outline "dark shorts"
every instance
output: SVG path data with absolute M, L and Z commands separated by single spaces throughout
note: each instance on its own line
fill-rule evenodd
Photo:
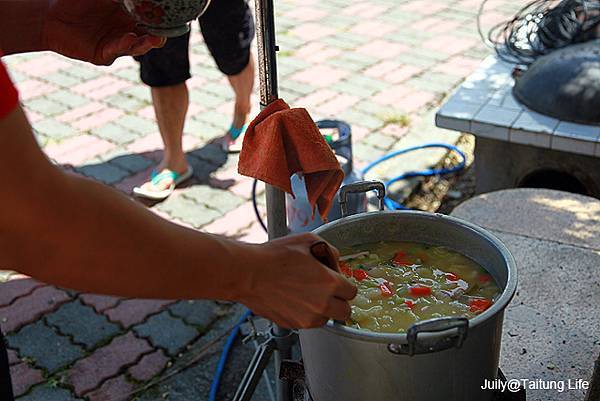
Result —
M 220 71 L 227 75 L 235 75 L 241 72 L 247 65 L 249 61 L 251 43 L 254 37 L 255 31 L 253 17 L 246 0 L 212 0 L 207 10 L 199 19 L 200 28 L 206 44 Z M 170 86 L 182 83 L 191 77 L 188 46 L 190 37 L 189 33 L 182 36 L 169 39 L 163 48 L 151 50 L 143 56 L 135 57 L 140 63 L 140 74 L 143 82 L 152 87 Z

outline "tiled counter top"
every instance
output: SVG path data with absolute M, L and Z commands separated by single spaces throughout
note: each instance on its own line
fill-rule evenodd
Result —
M 520 104 L 511 93 L 514 83 L 512 76 L 512 66 L 499 60 L 494 56 L 489 56 L 482 64 L 455 92 L 441 108 L 436 115 L 436 123 L 438 127 L 471 133 L 480 137 L 590 156 L 600 157 L 600 126 L 591 126 L 562 121 L 535 112 Z

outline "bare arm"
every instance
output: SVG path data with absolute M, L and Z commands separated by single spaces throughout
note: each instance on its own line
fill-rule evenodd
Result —
M 44 50 L 48 50 L 44 45 L 43 34 L 44 22 L 48 7 L 49 0 L 0 0 L 1 4 L 0 21 L 0 48 L 6 54 Z
M 0 0 L 0 48 L 6 54 L 10 54 L 46 50 L 54 51 L 65 56 L 101 65 L 110 65 L 118 56 L 129 55 L 140 55 L 155 47 L 164 45 L 164 38 L 149 35 L 137 28 L 135 22 L 124 10 L 119 2 L 111 0 Z
M 233 300 L 244 303 L 258 313 L 289 327 L 304 327 L 322 324 L 327 318 L 346 319 L 350 311 L 346 300 L 354 297 L 356 289 L 343 278 L 317 262 L 308 252 L 308 245 L 318 238 L 310 235 L 283 239 L 262 245 L 251 245 L 188 229 L 163 220 L 115 190 L 87 179 L 64 173 L 49 162 L 37 145 L 22 110 L 18 108 L 0 122 L 0 149 L 4 150 L 0 163 L 0 266 L 17 270 L 50 283 L 77 290 L 116 295 L 155 298 L 207 298 Z

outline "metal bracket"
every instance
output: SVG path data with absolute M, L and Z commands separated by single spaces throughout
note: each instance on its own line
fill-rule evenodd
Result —
M 343 217 L 349 216 L 348 215 L 347 195 L 350 193 L 362 193 L 367 192 L 371 190 L 376 190 L 379 203 L 379 210 L 384 210 L 385 186 L 382 181 L 372 180 L 370 181 L 361 181 L 343 186 L 340 190 L 339 195 L 339 200 L 342 216 Z
M 250 401 L 261 378 L 262 373 L 264 372 L 274 352 L 281 349 L 290 349 L 293 344 L 297 341 L 297 332 L 289 331 L 283 335 L 277 335 L 273 328 L 267 333 L 260 333 L 254 328 L 252 332 L 246 337 L 247 341 L 254 339 L 259 335 L 265 335 L 266 339 L 259 345 L 248 366 L 232 400 L 233 401 Z M 286 381 L 282 379 L 281 370 L 284 365 L 283 361 L 279 367 L 280 380 Z
M 407 344 L 389 344 L 388 349 L 391 353 L 398 354 L 413 355 L 440 351 L 451 348 L 461 348 L 467 336 L 469 324 L 468 318 L 454 317 L 444 317 L 424 321 L 413 324 L 407 331 Z M 419 340 L 418 335 L 424 333 L 434 333 L 455 329 L 456 334 L 448 335 L 433 341 L 427 341 Z

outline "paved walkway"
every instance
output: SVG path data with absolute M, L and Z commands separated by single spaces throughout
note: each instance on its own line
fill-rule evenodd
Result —
M 509 379 L 527 380 L 527 401 L 581 401 L 586 399 L 587 386 L 581 386 L 581 380 L 591 384 L 594 364 L 600 353 L 600 276 L 597 269 L 600 264 L 600 202 L 595 198 L 551 190 L 539 189 L 510 189 L 480 195 L 461 204 L 453 211 L 452 215 L 472 222 L 492 232 L 505 244 L 516 260 L 518 284 L 517 293 L 506 310 L 502 336 L 500 367 Z M 535 387 L 534 382 L 545 382 L 545 385 Z M 550 387 L 549 382 L 558 387 Z
M 280 94 L 290 105 L 307 107 L 314 118 L 335 117 L 352 124 L 358 166 L 394 149 L 435 140 L 456 140 L 456 135 L 434 127 L 432 114 L 439 102 L 489 53 L 476 34 L 475 17 L 480 0 L 439 1 L 374 0 L 349 3 L 343 0 L 282 0 L 277 2 Z M 16 394 L 23 400 L 117 400 L 152 378 L 167 373 L 180 354 L 188 356 L 227 328 L 236 313 L 212 302 L 158 301 L 114 298 L 66 291 L 5 271 L 0 289 L 0 324 L 7 335 Z M 136 62 L 126 57 L 110 67 L 96 67 L 44 53 L 5 57 L 40 143 L 50 157 L 79 173 L 112 186 L 126 194 L 143 181 L 161 156 L 161 145 L 147 88 L 140 84 Z M 263 242 L 267 237 L 256 222 L 249 199 L 252 180 L 236 175 L 237 156 L 229 156 L 206 144 L 210 138 L 222 134 L 229 125 L 232 108 L 232 92 L 210 58 L 195 27 L 191 56 L 194 78 L 190 79 L 191 105 L 183 139 L 196 173 L 195 179 L 164 202 L 149 206 L 159 215 L 179 223 L 252 242 Z M 143 393 L 143 400 L 185 400 L 206 399 L 208 385 L 217 359 L 213 353 L 201 363 L 169 379 L 166 383 Z M 486 27 L 509 16 L 516 6 L 507 0 L 490 0 L 483 21 Z M 399 160 L 376 172 L 382 177 L 432 159 L 422 156 Z M 227 399 L 244 363 L 236 361 L 228 373 L 222 399 Z

